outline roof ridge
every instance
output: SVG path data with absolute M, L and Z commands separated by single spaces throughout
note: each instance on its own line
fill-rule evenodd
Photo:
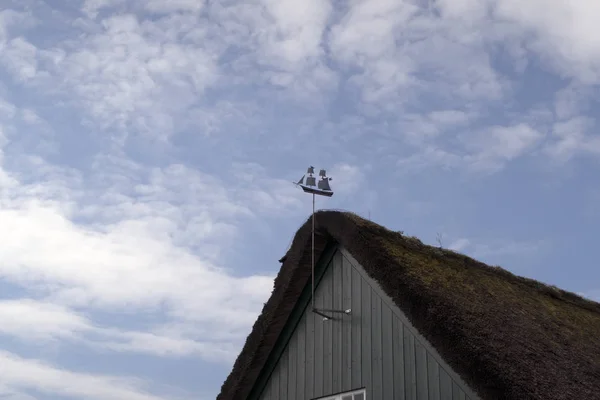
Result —
M 416 236 L 411 236 L 400 232 L 404 231 L 395 231 L 370 220 L 366 219 L 351 211 L 331 209 L 333 210 L 319 210 L 316 214 L 324 214 L 332 212 L 344 214 L 349 217 L 360 231 L 360 224 L 357 223 L 356 219 L 371 224 L 378 229 L 394 236 L 410 248 L 420 251 L 426 252 L 439 259 L 443 259 L 446 257 L 452 257 L 468 262 L 464 267 L 471 268 L 480 268 L 510 282 L 524 285 L 535 290 L 539 293 L 554 299 L 570 304 L 587 309 L 590 311 L 600 314 L 600 303 L 554 285 L 531 278 L 519 275 L 505 268 L 498 265 L 490 265 L 476 259 L 466 254 L 450 249 L 435 246 L 424 243 Z

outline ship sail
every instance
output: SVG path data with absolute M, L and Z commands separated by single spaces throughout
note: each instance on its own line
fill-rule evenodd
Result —
M 318 183 L 318 187 L 320 190 L 331 191 L 331 189 L 329 183 L 329 179 L 327 178 L 322 178 Z
M 333 196 L 333 192 L 328 181 L 332 180 L 326 176 L 326 171 L 323 169 L 319 170 L 319 175 L 320 179 L 317 186 L 317 179 L 314 172 L 314 167 L 310 166 L 307 170 L 307 172 L 295 185 L 300 186 L 305 193 L 310 193 L 314 195 L 319 195 L 329 197 Z

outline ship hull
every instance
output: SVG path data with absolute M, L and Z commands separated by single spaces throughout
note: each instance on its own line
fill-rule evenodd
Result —
M 333 191 L 327 191 L 312 187 L 304 186 L 305 185 L 300 185 L 304 192 L 323 196 L 330 197 L 333 195 Z

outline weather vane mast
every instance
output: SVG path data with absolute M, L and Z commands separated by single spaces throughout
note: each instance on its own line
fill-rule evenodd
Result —
M 321 316 L 327 321 L 333 318 L 323 313 L 324 312 L 350 314 L 351 310 L 345 310 L 319 309 L 315 308 L 315 243 L 315 199 L 316 195 L 331 197 L 333 194 L 329 182 L 333 179 L 326 176 L 326 172 L 323 168 L 319 172 L 320 179 L 317 184 L 316 178 L 314 175 L 314 167 L 310 166 L 307 170 L 307 172 L 299 181 L 294 183 L 301 188 L 306 193 L 312 194 L 312 229 L 311 233 L 312 245 L 311 269 L 312 281 L 312 311 Z

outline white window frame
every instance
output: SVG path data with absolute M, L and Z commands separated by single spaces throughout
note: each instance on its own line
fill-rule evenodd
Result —
M 346 392 L 339 393 L 337 394 L 319 398 L 313 400 L 342 400 L 343 397 L 351 395 L 354 400 L 354 395 L 361 394 L 363 394 L 363 399 L 365 400 L 367 399 L 366 394 L 366 390 L 367 389 L 363 388 L 362 389 L 354 390 Z

